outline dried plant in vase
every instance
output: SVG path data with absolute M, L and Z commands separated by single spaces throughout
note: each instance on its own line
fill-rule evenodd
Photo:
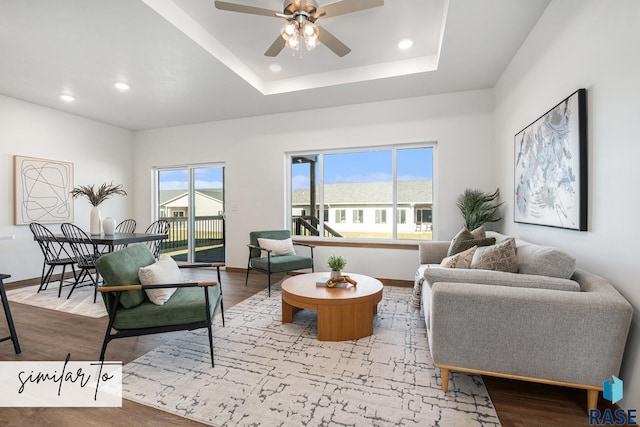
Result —
M 96 190 L 94 185 L 76 186 L 71 192 L 73 199 L 83 196 L 86 197 L 93 207 L 90 216 L 90 234 L 95 235 L 100 234 L 101 222 L 101 215 L 98 206 L 110 197 L 114 195 L 127 195 L 121 184 L 117 185 L 104 183 Z
M 122 184 L 118 185 L 103 183 L 96 192 L 94 185 L 78 186 L 74 188 L 71 192 L 74 199 L 84 195 L 95 208 L 107 199 L 113 195 L 127 195 L 126 191 L 122 188 Z

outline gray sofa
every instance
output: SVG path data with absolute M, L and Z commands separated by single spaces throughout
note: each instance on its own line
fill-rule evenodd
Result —
M 416 274 L 414 297 L 419 298 L 424 312 L 430 349 L 436 367 L 441 368 L 443 392 L 447 392 L 450 371 L 455 371 L 572 387 L 587 390 L 587 407 L 596 408 L 599 391 L 603 391 L 603 380 L 618 375 L 632 315 L 632 307 L 606 279 L 575 267 L 575 260 L 553 248 L 534 245 L 516 238 L 518 273 L 455 268 L 440 268 L 439 264 L 447 255 L 449 242 L 436 241 L 419 243 L 420 266 Z M 502 234 L 487 232 L 499 242 L 508 238 Z

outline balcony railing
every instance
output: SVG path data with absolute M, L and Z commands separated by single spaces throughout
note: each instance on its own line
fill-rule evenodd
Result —
M 214 246 L 224 245 L 225 241 L 224 230 L 224 218 L 220 215 L 214 216 L 197 216 L 195 219 L 194 229 L 192 232 L 194 236 L 196 252 Z M 162 242 L 162 252 L 173 251 L 187 250 L 188 246 L 188 218 L 184 217 L 163 217 L 163 219 L 170 223 L 169 238 Z
M 319 225 L 319 219 L 314 216 L 297 216 L 292 218 L 292 229 L 291 231 L 293 235 L 304 236 L 319 236 L 320 234 L 318 227 Z M 343 237 L 340 233 L 335 230 L 325 223 L 324 226 L 324 237 Z

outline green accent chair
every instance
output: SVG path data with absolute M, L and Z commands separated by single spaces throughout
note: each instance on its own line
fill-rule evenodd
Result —
M 250 232 L 249 254 L 245 285 L 248 283 L 249 271 L 254 270 L 268 274 L 268 293 L 270 297 L 271 283 L 271 274 L 310 268 L 314 272 L 313 245 L 300 242 L 293 242 L 293 245 L 304 246 L 310 248 L 310 256 L 296 255 L 271 256 L 273 251 L 259 247 L 258 238 L 263 238 L 277 240 L 285 240 L 291 238 L 291 232 L 288 230 L 268 230 L 264 231 L 256 231 Z M 266 252 L 267 257 L 261 258 L 262 252 Z
M 104 280 L 105 285 L 98 288 L 109 315 L 109 320 L 99 360 L 104 361 L 107 344 L 113 339 L 184 330 L 192 330 L 207 327 L 212 366 L 214 366 L 212 327 L 212 320 L 218 307 L 220 308 L 224 327 L 224 316 L 222 292 L 220 281 L 220 268 L 223 263 L 207 264 L 179 264 L 179 268 L 192 267 L 216 267 L 217 271 L 218 281 L 146 285 L 141 285 L 138 276 L 138 269 L 153 264 L 157 260 L 145 244 L 138 244 L 101 256 L 96 262 L 97 269 Z M 178 288 L 164 305 L 156 305 L 149 300 L 144 289 Z

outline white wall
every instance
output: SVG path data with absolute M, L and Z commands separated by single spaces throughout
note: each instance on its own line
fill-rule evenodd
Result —
M 579 88 L 586 88 L 588 101 L 589 188 L 588 232 L 579 232 L 513 223 L 513 199 L 507 200 L 505 231 L 531 241 L 559 246 L 577 258 L 579 266 L 608 278 L 636 309 L 620 377 L 624 382 L 625 398 L 619 403 L 625 408 L 640 408 L 640 333 L 639 323 L 640 296 L 638 258 L 638 219 L 640 204 L 636 189 L 640 179 L 640 76 L 640 2 L 635 0 L 617 1 L 556 0 L 552 2 L 528 39 L 496 85 L 496 134 L 498 146 L 497 157 L 500 170 L 499 184 L 506 194 L 513 194 L 513 159 L 514 135 L 557 103 Z
M 150 194 L 152 188 L 151 167 L 211 162 L 224 162 L 227 223 L 227 265 L 246 269 L 248 235 L 251 230 L 286 228 L 285 215 L 288 209 L 285 200 L 286 152 L 416 142 L 437 142 L 437 163 L 434 189 L 436 204 L 434 209 L 436 238 L 447 239 L 452 237 L 464 223 L 455 205 L 455 198 L 469 186 L 495 190 L 496 177 L 493 165 L 493 97 L 490 89 L 392 101 L 208 123 L 140 132 L 135 134 L 135 190 L 137 194 Z M 412 280 L 418 263 L 416 251 L 393 251 L 381 249 L 354 250 L 323 247 L 317 250 L 316 267 L 322 271 L 331 252 L 342 252 L 349 260 L 348 270 L 384 278 Z M 148 198 L 140 197 L 135 200 L 135 216 L 141 223 L 152 219 L 152 203 Z
M 14 182 L 13 173 L 13 156 L 18 155 L 73 162 L 75 185 L 100 184 L 105 181 L 123 185 L 129 193 L 133 188 L 132 174 L 133 160 L 131 156 L 133 137 L 132 132 L 66 113 L 28 103 L 0 95 L 0 198 L 4 203 L 0 209 L 0 235 L 15 235 L 15 240 L 0 240 L 0 272 L 11 275 L 7 282 L 37 277 L 41 274 L 43 257 L 30 231 L 28 226 L 14 226 L 13 201 Z M 133 196 L 125 197 L 118 196 L 108 200 L 100 206 L 103 216 L 113 216 L 118 220 L 132 215 L 129 201 Z M 84 199 L 77 199 L 74 205 L 75 223 L 88 231 L 90 204 Z M 59 225 L 51 225 L 54 231 L 59 233 Z

